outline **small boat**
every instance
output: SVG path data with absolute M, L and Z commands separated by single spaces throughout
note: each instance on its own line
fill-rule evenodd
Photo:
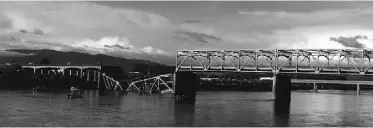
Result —
M 69 99 L 82 98 L 83 98 L 84 94 L 82 93 L 81 93 L 80 89 L 74 89 L 76 88 L 72 89 L 71 88 L 71 92 L 67 94 L 66 93 L 66 97 Z
M 166 89 L 161 91 L 162 95 L 164 93 L 173 93 L 173 90 L 171 89 Z
M 32 88 L 32 92 L 35 93 L 35 92 L 44 91 L 44 92 L 49 90 L 45 87 L 40 88 L 38 85 L 36 88 Z

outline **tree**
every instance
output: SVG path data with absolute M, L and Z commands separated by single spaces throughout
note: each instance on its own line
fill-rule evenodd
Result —
M 42 58 L 40 62 L 40 64 L 51 64 L 48 58 Z

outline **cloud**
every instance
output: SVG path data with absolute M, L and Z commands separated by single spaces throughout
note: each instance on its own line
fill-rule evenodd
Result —
M 73 50 L 81 51 L 74 48 L 75 47 L 70 47 L 70 46 L 53 43 L 48 42 L 36 41 L 25 39 L 13 37 L 11 37 L 7 39 L 2 39 L 3 44 L 1 44 L 1 48 L 2 46 L 3 50 L 10 49 L 29 49 L 33 50 L 48 49 L 59 51 L 75 51 Z
M 373 20 L 370 16 L 373 15 L 373 9 L 362 9 L 351 8 L 347 9 L 333 9 L 316 10 L 309 12 L 298 12 L 276 11 L 269 11 L 265 10 L 259 11 L 239 11 L 239 14 L 252 20 L 257 21 L 247 26 L 246 29 L 254 29 L 259 31 L 255 34 L 247 34 L 251 42 L 257 43 L 259 48 L 263 48 L 267 47 L 272 48 L 313 48 L 330 49 L 337 48 L 335 49 L 346 48 L 373 48 L 373 43 L 371 40 L 355 35 L 365 35 L 369 37 L 373 36 L 373 30 L 368 27 Z M 242 35 L 240 39 L 245 38 Z
M 286 49 L 332 49 L 353 48 L 357 47 L 351 47 L 355 45 L 345 45 L 341 43 L 331 40 L 329 40 L 333 37 L 352 37 L 357 38 L 356 41 L 366 47 L 363 48 L 373 48 L 373 41 L 365 38 L 364 36 L 355 36 L 358 35 L 366 35 L 367 38 L 373 36 L 373 29 L 366 28 L 354 26 L 340 26 L 325 26 L 303 27 L 299 27 L 292 29 L 285 29 L 275 30 L 271 33 L 263 33 L 256 35 L 256 38 L 260 40 L 260 46 L 256 46 L 259 48 L 267 48 L 274 49 L 276 48 L 281 49 L 285 48 Z
M 365 36 L 360 36 L 358 35 L 354 37 L 341 37 L 335 38 L 331 37 L 330 40 L 333 41 L 337 42 L 343 45 L 343 46 L 357 48 L 365 48 L 367 47 L 363 44 L 358 42 L 358 39 L 369 39 Z
M 34 29 L 32 32 L 32 33 L 40 35 L 44 35 L 44 32 L 42 30 L 38 29 Z M 29 33 L 29 31 L 22 29 L 20 29 L 19 32 L 24 33 Z
M 123 37 L 103 37 L 102 39 L 96 40 L 87 39 L 80 41 L 76 42 L 76 43 L 71 45 L 72 47 L 79 48 L 89 49 L 89 51 L 95 52 L 103 54 L 110 54 L 110 52 L 122 52 L 131 53 L 144 54 L 142 53 L 149 54 L 154 54 L 165 55 L 169 54 L 162 50 L 149 46 L 142 48 L 138 48 L 131 44 L 129 40 L 127 38 Z
M 38 29 L 34 29 L 34 33 L 36 34 L 43 35 L 44 33 L 42 30 Z
M 184 20 L 185 23 L 201 23 L 205 21 L 199 20 Z
M 24 29 L 30 31 L 36 28 L 42 30 L 46 33 L 62 35 L 70 35 L 75 34 L 79 36 L 89 37 L 103 34 L 108 32 L 110 33 L 123 33 L 131 31 L 136 31 L 135 27 L 140 31 L 144 29 L 149 29 L 164 28 L 170 25 L 169 20 L 159 15 L 137 10 L 114 8 L 108 6 L 98 5 L 93 3 L 83 2 L 13 2 L 4 2 L 2 9 L 4 16 L 11 20 L 13 30 L 14 29 Z
M 373 12 L 373 10 L 369 9 L 362 9 L 359 8 L 355 9 L 333 9 L 317 10 L 309 12 L 296 12 L 276 11 L 268 11 L 264 10 L 262 11 L 258 10 L 254 11 L 238 11 L 238 14 L 251 16 L 266 17 L 284 18 L 291 19 L 295 19 L 312 21 L 316 21 L 322 19 L 322 20 L 331 19 L 342 17 L 347 17 L 357 15 L 363 15 L 368 14 Z
M 150 46 L 146 46 L 148 47 L 141 48 L 140 50 L 146 53 L 153 54 L 160 54 L 167 55 L 167 53 L 166 52 L 159 49 L 154 48 Z
M 279 10 L 273 11 L 265 10 L 243 11 L 241 10 L 237 13 L 246 19 L 245 29 L 254 29 L 257 31 L 263 31 L 263 30 L 267 32 L 272 31 L 278 29 L 292 29 L 296 27 L 307 27 L 324 26 L 347 25 L 365 26 L 369 26 L 373 20 L 371 17 L 373 14 L 373 9 L 369 8 L 341 8 L 337 9 L 322 9 L 310 11 L 303 11 L 301 10 L 296 12 L 294 11 L 285 11 Z
M 39 48 L 45 48 L 61 50 L 72 50 L 94 54 L 102 54 L 132 58 L 144 58 L 145 54 L 164 56 L 171 55 L 178 49 L 243 49 L 296 48 L 347 48 L 362 47 L 373 48 L 372 40 L 361 38 L 356 38 L 355 35 L 365 35 L 369 37 L 373 37 L 373 30 L 368 27 L 373 20 L 373 9 L 358 9 L 354 8 L 342 9 L 328 9 L 308 11 L 291 11 L 292 9 L 266 9 L 257 7 L 261 10 L 241 10 L 247 8 L 244 3 L 241 8 L 230 6 L 223 6 L 224 3 L 208 8 L 209 4 L 193 6 L 193 12 L 179 10 L 190 10 L 190 7 L 176 8 L 156 8 L 152 5 L 144 4 L 132 7 L 130 3 L 120 2 L 113 4 L 102 2 L 3 2 L 0 6 L 0 41 L 8 44 L 0 43 L 0 47 Z M 199 13 L 195 10 L 204 10 Z
M 201 42 L 201 43 L 210 44 L 209 41 L 210 40 L 218 41 L 222 40 L 221 38 L 210 35 L 203 33 L 190 32 L 182 31 L 176 31 L 173 33 L 180 35 L 180 34 L 188 36 L 190 39 Z
M 133 49 L 135 47 L 131 44 L 130 44 L 128 39 L 123 37 L 122 38 L 116 37 L 104 37 L 98 40 L 86 39 L 79 41 L 74 44 L 73 44 L 70 46 L 76 47 L 80 47 L 97 49 L 101 49 L 114 50 L 118 49 L 119 50 L 129 51 Z
M 126 57 L 137 58 L 134 56 L 140 54 L 139 50 L 148 53 L 153 53 L 156 55 L 169 56 L 169 53 L 173 53 L 179 48 L 192 49 L 200 46 L 200 44 L 212 42 L 221 41 L 222 39 L 214 34 L 214 30 L 207 26 L 202 32 L 198 24 L 188 25 L 176 24 L 169 19 L 157 13 L 143 11 L 138 9 L 130 9 L 122 7 L 113 7 L 106 5 L 97 4 L 93 2 L 3 2 L 0 6 L 0 16 L 7 20 L 1 21 L 8 24 L 3 27 L 12 31 L 4 35 L 10 38 L 12 37 L 26 41 L 26 43 L 19 40 L 18 42 L 6 41 L 12 43 L 26 47 L 28 44 L 32 48 L 40 47 L 45 48 L 49 45 L 61 50 L 70 49 L 93 54 L 122 55 L 120 57 Z M 5 33 L 5 29 L 0 29 L 0 34 Z M 48 45 L 41 43 L 48 42 Z
M 134 9 L 118 8 L 87 2 L 3 2 L 0 6 L 0 32 L 2 40 L 6 40 L 7 43 L 12 44 L 18 48 L 28 48 L 33 49 L 42 48 L 62 50 L 75 50 L 79 52 L 87 52 L 93 54 L 100 53 L 110 55 L 113 53 L 123 52 L 121 57 L 129 57 L 138 58 L 134 56 L 130 56 L 131 52 L 135 54 L 140 54 L 139 50 L 143 50 L 148 54 L 165 55 L 169 53 L 163 50 L 173 51 L 179 44 L 165 40 L 171 40 L 173 35 L 172 29 L 177 28 L 166 18 L 157 14 Z M 156 47 L 160 45 L 162 49 Z M 1 43 L 0 46 L 5 46 Z M 85 48 L 87 50 L 80 50 Z

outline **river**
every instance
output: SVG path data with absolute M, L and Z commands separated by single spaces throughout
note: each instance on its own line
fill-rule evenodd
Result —
M 46 126 L 51 127 L 66 126 L 88 126 L 92 127 L 107 126 L 198 126 L 290 126 L 333 126 L 337 127 L 342 126 L 373 126 L 373 93 L 365 91 L 362 95 L 357 96 L 354 91 L 320 90 L 318 94 L 310 91 L 293 91 L 290 107 L 290 112 L 279 117 L 275 117 L 274 107 L 271 92 L 261 92 L 207 91 L 201 91 L 197 92 L 197 99 L 195 105 L 174 104 L 173 94 L 152 94 L 122 93 L 118 92 L 103 96 L 98 96 L 98 91 L 92 90 L 88 90 L 84 91 L 85 97 L 80 99 L 70 100 L 66 99 L 64 93 L 30 93 L 30 91 L 6 91 L 2 90 L 0 93 L 0 126 L 5 127 L 11 126 L 16 127 L 26 126 L 31 127 Z

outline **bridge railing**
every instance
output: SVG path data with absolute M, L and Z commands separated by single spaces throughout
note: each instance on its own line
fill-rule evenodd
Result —
M 62 65 L 50 64 L 47 64 L 43 65 L 21 65 L 22 68 L 26 68 L 39 69 L 49 68 L 60 69 L 68 69 L 72 68 L 79 69 L 89 69 L 87 68 L 100 69 L 101 71 L 102 66 L 98 65 Z
M 224 50 L 220 51 L 184 50 L 177 51 L 176 66 L 176 71 L 222 71 L 245 72 L 263 72 L 286 73 L 302 73 L 347 74 L 373 75 L 373 71 L 371 67 L 371 59 L 373 50 L 363 49 L 282 49 L 266 50 L 254 49 L 252 50 L 248 49 L 246 50 Z

